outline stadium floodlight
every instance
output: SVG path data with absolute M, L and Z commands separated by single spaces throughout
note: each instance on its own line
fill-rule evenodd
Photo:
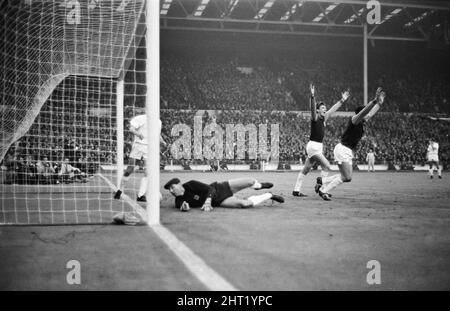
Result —
M 426 11 L 404 25 L 406 27 L 410 27 L 420 22 L 425 19 L 425 18 L 435 12 L 432 10 L 430 11 Z
M 364 8 L 361 8 L 357 13 L 352 15 L 351 17 L 344 21 L 345 24 L 349 24 L 353 22 L 359 17 L 361 16 L 364 10 Z
M 289 20 L 289 18 L 295 14 L 298 8 L 299 9 L 303 4 L 303 2 L 301 2 L 293 4 L 291 8 L 280 18 L 281 21 L 285 21 Z
M 164 2 L 162 4 L 160 12 L 161 15 L 167 15 L 168 12 L 170 8 L 173 1 L 174 0 L 164 0 Z
M 0 144 L 0 159 L 3 168 L 0 172 L 0 224 L 48 224 L 109 223 L 116 212 L 131 212 L 147 219 L 146 211 L 135 202 L 136 177 L 131 178 L 124 192 L 124 200 L 114 200 L 112 194 L 116 187 L 116 177 L 123 175 L 124 159 L 132 141 L 132 136 L 127 126 L 130 118 L 146 112 L 146 102 L 152 101 L 154 105 L 150 111 L 158 110 L 159 102 L 147 84 L 155 79 L 146 77 L 146 53 L 143 37 L 145 30 L 146 2 L 157 5 L 151 9 L 159 15 L 151 26 L 159 28 L 160 1 L 130 0 L 82 0 L 50 1 L 8 0 L 2 2 L 0 20 L 0 96 L 2 103 L 0 122 L 1 139 Z M 159 50 L 159 44 L 147 35 L 147 45 Z M 159 114 L 151 116 L 152 120 L 159 118 Z M 153 97 L 147 99 L 147 91 Z M 153 28 L 148 33 L 155 35 Z
M 221 16 L 222 18 L 226 16 L 229 16 L 233 11 L 239 2 L 239 0 L 229 0 L 228 10 L 222 13 Z
M 254 17 L 254 19 L 262 19 L 270 9 L 273 5 L 275 1 L 276 0 L 268 0 L 265 4 Z
M 339 3 L 333 3 L 326 8 L 324 12 L 321 12 L 318 16 L 313 19 L 313 22 L 319 22 L 327 15 L 339 5 Z
M 203 13 L 207 6 L 210 1 L 211 0 L 201 0 L 201 1 L 200 5 L 199 5 L 194 13 L 194 16 L 198 17 L 202 16 Z
M 382 24 L 390 19 L 401 12 L 402 10 L 402 8 L 397 8 L 395 9 L 390 13 L 384 16 L 383 20 L 381 20 L 380 24 Z

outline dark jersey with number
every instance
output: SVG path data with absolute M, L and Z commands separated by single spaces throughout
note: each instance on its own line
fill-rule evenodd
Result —
M 355 150 L 364 133 L 364 121 L 362 121 L 358 124 L 353 124 L 352 119 L 351 117 L 348 124 L 348 125 L 343 135 L 342 136 L 341 141 L 342 145 L 343 145 L 353 150 Z
M 324 117 L 318 116 L 316 120 L 311 119 L 311 129 L 310 140 L 313 141 L 321 143 L 323 142 L 325 127 L 325 121 Z
M 183 202 L 186 201 L 190 207 L 201 207 L 204 203 L 208 197 L 212 197 L 215 193 L 215 188 L 201 182 L 193 180 L 190 181 L 183 184 L 183 188 L 185 189 L 183 196 L 176 197 L 175 202 L 176 208 L 180 208 Z

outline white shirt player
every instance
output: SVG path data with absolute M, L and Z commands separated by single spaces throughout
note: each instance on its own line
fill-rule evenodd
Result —
M 134 143 L 140 144 L 147 145 L 147 117 L 144 113 L 143 115 L 138 115 L 131 119 L 130 124 L 131 126 L 135 128 L 138 133 L 144 137 L 142 139 L 136 135 L 134 135 Z M 160 119 L 159 122 L 159 127 L 158 132 L 160 132 L 161 131 L 162 123 Z
M 428 161 L 434 161 L 438 162 L 438 158 L 439 144 L 436 142 L 430 142 L 430 143 L 427 149 L 427 155 Z

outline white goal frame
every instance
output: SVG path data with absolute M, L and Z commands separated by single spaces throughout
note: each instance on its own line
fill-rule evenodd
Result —
M 160 0 L 146 0 L 146 58 L 146 80 L 147 90 L 146 103 L 148 148 L 146 165 L 148 181 L 147 195 L 147 225 L 152 226 L 160 224 L 160 187 L 159 183 L 160 179 L 160 156 L 159 152 L 160 148 L 159 140 L 160 136 L 159 122 L 160 116 L 160 50 Z

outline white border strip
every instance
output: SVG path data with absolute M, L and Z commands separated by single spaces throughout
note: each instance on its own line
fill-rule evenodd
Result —
M 237 291 L 237 289 L 211 268 L 198 256 L 184 244 L 172 233 L 168 229 L 161 225 L 154 225 L 150 227 L 157 235 L 182 262 L 187 268 L 208 290 L 215 291 Z M 144 220 L 146 220 L 146 211 L 141 206 L 126 195 L 122 193 L 122 198 L 135 209 Z M 101 174 L 97 174 L 103 179 L 104 179 L 113 190 L 117 189 L 106 177 Z

